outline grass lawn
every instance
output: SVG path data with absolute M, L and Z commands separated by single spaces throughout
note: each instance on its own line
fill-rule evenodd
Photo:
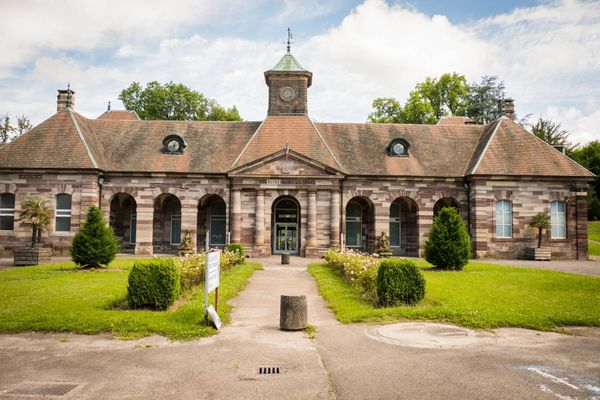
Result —
M 594 242 L 588 241 L 588 254 L 591 255 L 596 256 L 600 256 L 600 243 L 596 243 Z
M 136 260 L 132 259 L 117 259 L 111 263 L 107 269 L 84 271 L 76 269 L 73 263 L 55 263 L 42 266 L 14 268 L 0 271 L 0 332 L 47 331 L 91 334 L 107 332 L 122 338 L 137 338 L 154 334 L 159 334 L 175 340 L 191 339 L 214 334 L 215 329 L 203 325 L 203 291 L 198 287 L 173 311 L 159 311 L 118 309 L 126 303 L 128 271 Z M 241 291 L 252 274 L 262 267 L 257 263 L 246 263 L 223 273 L 219 290 L 219 314 L 224 323 L 229 321 L 231 306 L 226 303 Z
M 428 271 L 428 263 L 420 262 L 426 281 L 426 296 L 419 305 L 384 308 L 378 308 L 368 303 L 333 270 L 324 263 L 310 264 L 309 271 L 316 279 L 321 295 L 328 301 L 338 320 L 344 323 L 367 321 L 391 321 L 407 319 L 417 319 L 443 321 L 475 328 L 520 327 L 542 330 L 549 330 L 556 327 L 569 325 L 600 326 L 600 278 L 555 272 L 477 263 L 470 263 L 463 272 Z
M 594 240 L 595 241 L 600 242 L 600 221 L 588 221 L 588 239 Z

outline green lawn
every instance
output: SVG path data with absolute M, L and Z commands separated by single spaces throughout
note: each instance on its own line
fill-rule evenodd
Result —
M 588 221 L 588 238 L 595 241 L 600 242 L 600 221 Z
M 0 271 L 0 332 L 47 331 L 93 334 L 103 332 L 109 332 L 120 338 L 135 338 L 156 334 L 160 334 L 175 340 L 190 339 L 215 334 L 215 329 L 203 325 L 203 292 L 197 287 L 175 311 L 126 310 L 121 308 L 127 304 L 126 298 L 128 271 L 136 259 L 117 259 L 106 269 L 92 271 L 78 270 L 73 263 L 58 263 L 41 266 L 14 268 Z M 262 267 L 257 263 L 247 263 L 222 273 L 219 294 L 219 314 L 224 323 L 229 321 L 231 306 L 226 303 L 241 291 L 252 274 Z
M 596 256 L 600 256 L 600 243 L 597 243 L 589 241 L 588 244 L 588 254 L 591 255 Z
M 555 272 L 477 263 L 471 263 L 461 272 L 432 271 L 424 269 L 426 284 L 426 297 L 417 307 L 406 306 L 390 308 L 378 308 L 368 303 L 335 272 L 323 263 L 309 265 L 309 271 L 316 279 L 321 295 L 328 301 L 338 320 L 344 323 L 367 321 L 389 321 L 409 319 L 417 319 L 443 321 L 475 328 L 520 327 L 542 330 L 549 330 L 559 326 L 579 325 L 600 326 L 600 278 Z M 420 262 L 420 266 L 425 267 L 426 262 Z

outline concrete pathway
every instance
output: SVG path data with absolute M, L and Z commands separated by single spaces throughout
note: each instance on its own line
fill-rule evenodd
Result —
M 576 274 L 596 276 L 600 276 L 600 260 L 562 260 L 542 261 L 520 260 L 481 259 L 473 261 L 478 262 L 501 265 L 516 266 L 534 269 L 549 270 L 559 271 Z
M 460 334 L 455 328 L 416 323 L 385 327 L 363 324 L 342 325 L 337 322 L 318 293 L 314 281 L 306 270 L 306 264 L 314 261 L 293 257 L 291 266 L 280 266 L 276 257 L 260 260 L 266 269 L 255 273 L 246 289 L 234 302 L 233 322 L 217 336 L 190 342 L 171 343 L 157 336 L 135 341 L 120 341 L 105 335 L 34 334 L 0 335 L 0 399 L 16 399 L 6 394 L 23 382 L 71 382 L 78 385 L 65 399 L 399 399 L 481 399 L 527 398 L 532 399 L 600 399 L 600 330 L 596 328 L 574 328 L 571 335 L 515 329 L 470 332 L 467 340 L 446 341 L 438 347 L 429 344 L 443 341 L 443 336 Z M 304 332 L 283 332 L 278 330 L 280 294 L 307 294 L 310 323 L 318 328 L 316 339 L 310 340 Z M 258 375 L 258 366 L 280 367 L 283 373 L 276 375 Z M 422 344 L 426 333 L 428 346 Z

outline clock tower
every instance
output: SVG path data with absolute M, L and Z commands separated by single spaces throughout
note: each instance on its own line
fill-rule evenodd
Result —
M 312 73 L 304 69 L 293 56 L 290 51 L 290 42 L 291 36 L 288 32 L 287 52 L 277 64 L 271 69 L 264 73 L 266 83 L 269 88 L 269 104 L 268 115 L 307 115 L 307 89 L 311 86 L 312 80 Z

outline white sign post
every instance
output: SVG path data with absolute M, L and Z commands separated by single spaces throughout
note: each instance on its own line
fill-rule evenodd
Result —
M 220 275 L 220 251 L 215 252 L 207 253 L 206 256 L 205 290 L 205 302 L 204 309 L 205 321 L 208 322 L 209 308 L 212 308 L 212 306 L 209 307 L 209 293 L 215 290 L 215 303 L 214 314 L 210 313 L 218 330 L 221 324 L 217 314 L 217 319 L 214 318 L 218 309 L 218 291 Z

